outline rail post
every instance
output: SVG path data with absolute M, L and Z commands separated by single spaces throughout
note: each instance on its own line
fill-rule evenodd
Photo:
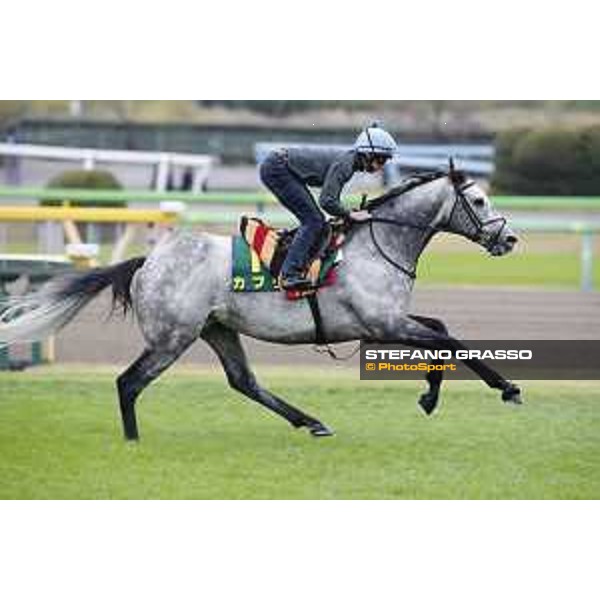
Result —
M 9 369 L 10 365 L 10 357 L 9 350 L 8 346 L 0 346 L 0 370 L 5 370 Z M 4 286 L 4 282 L 0 280 L 0 302 L 8 298 L 8 291 L 6 291 Z
M 593 291 L 594 286 L 593 275 L 594 236 L 592 232 L 588 230 L 582 230 L 581 255 L 581 290 L 588 292 Z

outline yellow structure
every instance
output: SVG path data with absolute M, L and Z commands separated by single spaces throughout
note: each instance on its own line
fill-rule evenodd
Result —
M 153 209 L 145 210 L 145 209 L 82 207 L 71 207 L 65 206 L 55 207 L 33 206 L 0 206 L 0 221 L 6 222 L 15 221 L 56 221 L 122 223 L 154 223 L 173 224 L 177 222 L 179 213 Z
M 111 263 L 119 262 L 123 257 L 127 247 L 133 237 L 135 225 L 153 225 L 172 226 L 176 224 L 185 207 L 181 202 L 164 202 L 159 209 L 104 208 L 100 207 L 73 207 L 65 205 L 53 207 L 43 206 L 0 206 L 0 222 L 29 222 L 34 221 L 47 222 L 51 221 L 62 222 L 65 236 L 69 244 L 80 245 L 82 241 L 76 223 L 114 223 L 126 225 L 123 234 L 116 243 L 111 256 Z

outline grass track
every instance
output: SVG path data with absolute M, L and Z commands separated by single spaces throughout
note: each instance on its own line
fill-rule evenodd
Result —
M 475 249 L 471 252 L 442 253 L 438 251 L 424 254 L 419 262 L 418 273 L 420 283 L 437 284 L 477 285 L 500 286 L 537 286 L 553 288 L 579 289 L 581 276 L 580 257 L 574 253 L 540 253 L 516 254 L 494 259 Z M 600 281 L 600 261 L 595 260 L 593 277 L 596 290 Z
M 580 239 L 575 235 L 538 235 L 527 237 L 515 253 L 499 258 L 492 258 L 482 249 L 467 241 L 454 236 L 447 236 L 436 238 L 431 247 L 423 254 L 418 267 L 419 283 L 438 285 L 456 284 L 461 285 L 539 286 L 546 288 L 579 289 L 581 273 L 580 254 Z M 30 244 L 18 244 L 14 243 L 8 246 L 8 252 L 21 253 L 36 253 L 36 248 Z M 595 290 L 600 284 L 600 248 L 597 244 L 594 259 L 594 276 Z M 113 247 L 105 244 L 101 248 L 100 254 L 101 264 L 107 264 Z M 130 249 L 128 256 L 141 255 L 146 254 L 146 248 L 142 245 L 133 245 Z
M 115 370 L 63 370 L 54 368 L 16 374 L 0 373 L 0 498 L 600 498 L 600 390 L 594 382 L 531 382 L 525 386 L 527 404 L 522 407 L 504 406 L 497 395 L 476 382 L 456 382 L 446 388 L 440 413 L 429 420 L 417 411 L 415 404 L 421 382 L 358 382 L 356 372 L 342 369 L 329 372 L 307 370 L 300 383 L 291 382 L 299 370 L 269 368 L 260 371 L 270 387 L 335 428 L 338 436 L 315 440 L 303 431 L 297 431 L 226 388 L 221 373 L 173 372 L 147 390 L 138 408 L 142 437 L 140 444 L 125 444 L 121 437 L 113 384 Z

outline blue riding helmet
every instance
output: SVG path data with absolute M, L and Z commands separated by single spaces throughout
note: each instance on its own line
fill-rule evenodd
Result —
M 363 130 L 357 138 L 354 144 L 354 149 L 357 153 L 369 156 L 380 156 L 390 158 L 397 152 L 397 145 L 393 137 L 386 131 L 375 123 Z

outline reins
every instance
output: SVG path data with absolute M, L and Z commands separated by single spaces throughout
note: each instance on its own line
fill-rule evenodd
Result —
M 496 242 L 506 225 L 506 217 L 497 217 L 484 221 L 480 219 L 465 196 L 464 191 L 474 185 L 473 181 L 460 185 L 465 181 L 463 173 L 455 170 L 451 160 L 450 172 L 438 171 L 421 175 L 416 175 L 382 195 L 369 201 L 363 200 L 360 208 L 371 212 L 387 202 L 423 185 L 444 177 L 449 177 L 455 193 L 455 199 L 446 224 L 451 223 L 457 208 L 460 205 L 475 230 L 473 236 L 467 236 L 476 241 L 482 241 L 487 245 L 491 245 Z M 428 232 L 432 235 L 445 229 L 439 226 L 423 225 L 412 222 L 379 217 L 372 215 L 368 221 L 353 223 L 353 226 L 358 226 L 368 223 L 370 235 L 373 244 L 383 259 L 397 270 L 405 274 L 412 280 L 416 279 L 416 267 L 408 267 L 397 262 L 386 252 L 376 238 L 374 224 L 379 223 L 415 229 Z M 500 223 L 500 227 L 492 236 L 485 240 L 486 228 L 495 223 Z
M 454 170 L 453 162 L 450 161 L 450 172 L 439 171 L 416 175 L 378 197 L 367 201 L 365 197 L 361 203 L 360 209 L 371 212 L 371 219 L 364 221 L 351 223 L 350 229 L 368 224 L 370 236 L 374 246 L 382 258 L 393 267 L 407 276 L 414 281 L 416 277 L 416 266 L 408 267 L 398 262 L 385 251 L 377 239 L 374 224 L 385 224 L 405 228 L 410 228 L 428 232 L 432 235 L 445 229 L 438 226 L 424 225 L 408 221 L 397 220 L 373 215 L 372 211 L 389 201 L 416 188 L 444 177 L 449 177 L 455 192 L 455 199 L 446 224 L 450 224 L 459 203 L 464 210 L 476 231 L 472 239 L 483 237 L 486 226 L 496 222 L 503 223 L 490 241 L 497 240 L 506 224 L 506 220 L 503 216 L 483 222 L 470 205 L 463 191 L 475 183 L 470 182 L 463 186 L 458 178 L 459 172 Z M 326 353 L 332 358 L 339 361 L 347 360 L 356 354 L 360 347 L 360 343 L 347 357 L 338 356 L 327 342 L 316 294 L 308 297 L 310 307 L 316 327 L 316 344 L 314 348 L 317 352 Z
M 375 223 L 387 224 L 399 227 L 409 227 L 433 233 L 440 229 L 427 225 L 422 225 L 406 221 L 402 221 L 381 217 L 372 216 L 368 221 L 351 223 L 351 228 L 368 223 L 371 238 L 375 247 L 384 260 L 406 275 L 412 280 L 416 279 L 416 271 L 414 267 L 409 268 L 395 261 L 381 246 L 376 237 L 374 227 Z M 315 323 L 315 343 L 314 350 L 319 353 L 326 354 L 331 358 L 337 361 L 346 361 L 353 357 L 360 349 L 360 343 L 346 356 L 338 355 L 327 341 L 317 296 L 317 294 L 306 297 Z M 438 171 L 422 175 L 418 175 L 378 197 L 367 201 L 365 197 L 361 203 L 361 208 L 370 212 L 388 201 L 422 185 L 446 176 L 445 172 Z
M 375 232 L 374 224 L 378 223 L 392 225 L 398 227 L 407 227 L 423 231 L 427 231 L 433 234 L 441 229 L 428 225 L 423 225 L 407 221 L 403 221 L 387 218 L 372 215 L 368 221 L 357 223 L 353 225 L 362 225 L 366 223 L 369 225 L 369 231 L 371 239 L 376 249 L 385 261 L 399 271 L 405 274 L 412 280 L 416 280 L 416 267 L 408 267 L 399 263 L 390 256 L 383 248 L 377 239 Z M 391 189 L 383 195 L 368 201 L 363 200 L 361 207 L 371 213 L 375 209 L 383 205 L 392 199 L 402 195 L 416 188 L 441 178 L 447 176 L 447 173 L 440 171 L 414 176 L 409 180 L 396 187 Z

